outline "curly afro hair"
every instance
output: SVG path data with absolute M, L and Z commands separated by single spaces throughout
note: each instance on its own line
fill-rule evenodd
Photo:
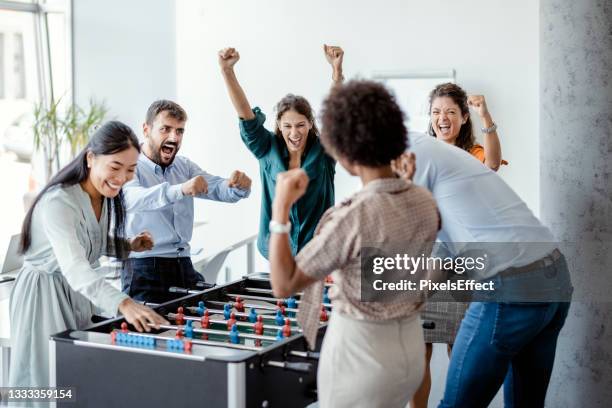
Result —
M 372 167 L 379 167 L 388 165 L 408 148 L 407 130 L 404 124 L 405 116 L 397 103 L 393 94 L 383 85 L 376 82 L 364 80 L 354 80 L 345 84 L 334 87 L 323 103 L 322 116 L 322 123 L 323 127 L 321 139 L 326 149 L 335 155 L 357 164 Z

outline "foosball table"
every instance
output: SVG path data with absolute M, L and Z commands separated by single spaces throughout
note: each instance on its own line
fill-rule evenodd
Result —
M 267 274 L 254 274 L 237 281 L 204 290 L 195 291 L 176 288 L 175 293 L 183 292 L 184 296 L 153 308 L 171 323 L 144 333 L 137 332 L 121 318 L 104 321 L 82 331 L 66 331 L 50 337 L 51 386 L 73 388 L 77 406 L 96 407 L 304 407 L 317 400 L 316 373 L 320 347 L 332 308 L 327 293 L 327 282 L 321 307 L 320 324 L 315 351 L 309 351 L 296 320 L 300 294 L 286 299 L 274 299 Z M 65 406 L 76 406 L 68 401 Z

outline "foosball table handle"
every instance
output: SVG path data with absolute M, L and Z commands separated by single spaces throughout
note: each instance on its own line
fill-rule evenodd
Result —
M 293 356 L 309 359 L 315 360 L 319 360 L 320 356 L 320 352 L 303 351 L 292 350 L 289 354 Z
M 293 371 L 303 373 L 307 373 L 311 372 L 313 367 L 311 363 L 303 362 L 292 362 L 284 361 L 286 362 L 272 361 L 267 361 L 266 366 L 281 368 L 289 371 Z
M 174 293 L 187 294 L 190 292 L 189 290 L 185 288 L 175 287 L 173 286 L 168 289 L 169 292 Z

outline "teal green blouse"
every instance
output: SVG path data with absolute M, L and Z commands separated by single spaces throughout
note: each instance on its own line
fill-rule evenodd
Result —
M 297 254 L 310 240 L 321 217 L 326 210 L 334 205 L 334 187 L 335 161 L 324 150 L 319 139 L 315 137 L 308 140 L 301 161 L 301 167 L 308 175 L 310 181 L 305 194 L 291 208 L 289 217 L 292 227 L 290 234 L 290 242 L 293 255 Z M 239 127 L 242 140 L 259 161 L 260 173 L 262 185 L 262 195 L 259 232 L 257 246 L 261 254 L 267 259 L 269 244 L 269 224 L 272 214 L 272 205 L 277 174 L 288 170 L 289 158 L 289 152 L 284 141 L 264 127 L 266 117 L 257 106 L 253 111 L 256 117 L 251 120 L 240 119 Z

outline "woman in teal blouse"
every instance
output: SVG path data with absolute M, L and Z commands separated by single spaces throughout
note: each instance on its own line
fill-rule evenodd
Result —
M 291 229 L 290 240 L 292 251 L 295 256 L 310 240 L 321 217 L 326 210 L 334 205 L 334 186 L 335 162 L 324 150 L 319 139 L 319 132 L 316 126 L 312 109 L 306 99 L 300 96 L 289 94 L 279 101 L 276 107 L 275 131 L 271 132 L 264 127 L 266 117 L 258 107 L 252 109 L 234 71 L 234 66 L 241 56 L 234 48 L 225 48 L 219 52 L 219 63 L 231 101 L 240 119 L 240 134 L 247 147 L 259 161 L 262 184 L 262 199 L 258 245 L 259 252 L 267 259 L 268 255 L 269 229 L 277 174 L 291 169 L 302 168 L 308 175 L 310 182 L 306 192 L 291 209 L 290 216 Z M 324 45 L 325 56 L 333 69 L 332 79 L 336 84 L 343 80 L 342 69 L 343 51 L 340 47 Z

